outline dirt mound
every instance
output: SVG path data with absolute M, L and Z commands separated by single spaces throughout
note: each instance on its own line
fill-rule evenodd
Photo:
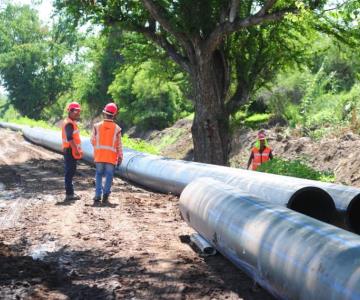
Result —
M 360 187 L 360 161 L 358 158 L 360 154 L 360 136 L 348 130 L 324 138 L 320 140 L 314 140 L 308 137 L 301 136 L 297 130 L 291 130 L 285 127 L 276 126 L 266 130 L 268 141 L 273 150 L 274 155 L 286 159 L 300 159 L 304 160 L 313 168 L 320 171 L 333 171 L 336 177 L 336 182 L 354 186 Z M 161 144 L 162 141 L 167 140 L 168 144 L 160 154 L 169 157 L 178 159 L 193 160 L 193 153 L 191 127 L 192 121 L 188 119 L 179 120 L 175 125 L 162 131 L 151 132 L 148 137 L 148 141 L 154 144 Z M 240 168 L 246 168 L 247 163 L 250 151 L 254 144 L 257 131 L 246 128 L 242 128 L 235 131 L 233 135 L 230 147 L 230 166 Z
M 312 139 L 308 137 L 302 137 L 286 128 L 280 127 L 277 127 L 266 130 L 268 141 L 270 146 L 273 150 L 274 155 L 287 159 L 303 159 L 313 168 L 320 171 L 329 171 L 334 172 L 337 182 L 360 187 L 360 162 L 357 158 L 360 153 L 360 136 L 349 131 L 338 136 L 326 137 L 318 141 Z M 246 167 L 248 156 L 256 138 L 256 131 L 250 130 L 236 131 L 232 144 L 231 164 L 236 167 Z

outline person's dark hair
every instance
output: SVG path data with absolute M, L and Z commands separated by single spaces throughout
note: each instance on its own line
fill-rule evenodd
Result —
M 108 119 L 114 119 L 115 116 L 111 114 L 103 113 L 104 116 Z

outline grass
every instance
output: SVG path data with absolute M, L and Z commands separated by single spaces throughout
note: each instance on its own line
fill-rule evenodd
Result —
M 323 172 L 314 170 L 303 161 L 299 160 L 293 160 L 291 161 L 278 158 L 275 158 L 261 165 L 257 170 L 262 172 L 275 174 L 295 177 L 321 181 L 326 182 L 335 182 L 335 175 L 330 172 Z
M 153 154 L 159 154 L 159 152 L 158 148 L 142 140 L 138 139 L 132 139 L 127 136 L 126 134 L 122 136 L 122 140 L 123 146 L 124 146 L 131 149 L 146 153 Z
M 254 114 L 250 116 L 246 118 L 245 118 L 244 122 L 245 126 L 252 128 L 258 128 L 259 125 L 264 123 L 268 122 L 271 116 L 271 114 Z
M 165 148 L 175 143 L 184 132 L 185 134 L 185 129 L 181 128 L 173 128 L 170 133 L 169 133 L 165 135 L 159 141 L 153 142 L 157 144 L 156 145 L 152 145 L 160 152 Z
M 12 119 L 3 119 L 3 121 L 20 125 L 25 125 L 31 127 L 37 127 L 54 130 L 59 130 L 59 128 L 57 126 L 51 125 L 46 122 L 42 120 L 36 120 L 30 119 L 26 117 L 18 117 L 20 118 Z
M 240 127 L 246 127 L 254 129 L 259 127 L 262 124 L 267 123 L 272 115 L 273 114 L 262 113 L 264 114 L 256 113 L 258 114 L 247 115 L 247 113 L 243 111 L 237 111 L 230 119 L 230 128 L 234 129 Z
M 122 138 L 123 146 L 135 150 L 147 153 L 154 154 L 158 154 L 159 150 L 152 145 L 141 140 L 133 139 L 129 138 L 126 134 Z M 33 120 L 26 117 L 21 117 L 14 119 L 0 119 L 0 120 L 5 122 L 12 123 L 20 125 L 25 125 L 31 127 L 37 127 L 56 131 L 60 131 L 60 128 L 54 125 L 49 124 L 42 120 Z M 90 137 L 91 133 L 90 131 L 85 129 L 81 128 L 81 124 L 79 124 L 81 136 L 86 137 Z

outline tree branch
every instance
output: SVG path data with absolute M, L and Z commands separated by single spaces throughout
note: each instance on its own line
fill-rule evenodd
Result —
M 256 16 L 263 16 L 274 6 L 277 1 L 278 0 L 268 0 L 264 5 L 255 15 Z
M 230 10 L 229 15 L 229 22 L 232 23 L 234 22 L 237 16 L 240 2 L 240 0 L 231 0 Z
M 192 51 L 192 48 L 186 35 L 176 30 L 172 24 L 170 23 L 165 14 L 165 12 L 163 8 L 157 5 L 151 0 L 142 0 L 143 3 L 145 7 L 149 12 L 152 17 L 169 33 L 173 35 L 176 39 L 184 48 L 188 52 L 189 56 Z
M 248 101 L 249 97 L 249 91 L 246 87 L 246 84 L 237 83 L 239 84 L 238 85 L 235 93 L 226 103 L 226 111 L 230 114 L 231 114 L 237 111 L 239 107 L 240 107 Z
M 145 36 L 150 40 L 167 52 L 168 55 L 178 64 L 183 68 L 183 70 L 190 73 L 190 65 L 189 60 L 185 57 L 178 53 L 174 46 L 170 43 L 168 41 L 165 37 L 157 34 L 149 28 L 137 26 L 133 28 L 133 30 L 144 35 Z
M 285 14 L 298 11 L 294 9 L 284 9 L 268 14 L 260 15 L 256 14 L 252 16 L 248 17 L 244 19 L 238 20 L 232 23 L 230 22 L 226 22 L 219 24 L 216 28 L 210 35 L 208 39 L 206 40 L 204 49 L 206 49 L 207 53 L 212 53 L 219 45 L 224 37 L 228 35 L 241 29 L 246 28 L 252 26 L 261 24 L 265 22 L 279 20 L 283 18 Z M 275 1 L 268 1 L 267 3 Z

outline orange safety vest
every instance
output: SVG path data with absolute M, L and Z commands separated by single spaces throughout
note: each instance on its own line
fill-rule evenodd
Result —
M 75 159 L 81 159 L 83 155 L 83 152 L 81 148 L 81 143 L 79 129 L 76 122 L 69 118 L 67 118 L 63 121 L 62 128 L 62 146 L 63 150 L 71 147 L 70 143 L 67 139 L 65 128 L 67 124 L 71 123 L 72 124 L 74 129 L 73 134 L 73 140 L 77 147 L 78 151 L 81 155 L 76 155 L 75 153 L 75 149 L 72 147 L 72 154 Z
M 265 147 L 263 151 L 264 152 L 260 152 L 258 148 L 256 147 L 255 146 L 252 150 L 253 155 L 254 155 L 252 163 L 252 170 L 256 170 L 261 164 L 269 160 L 269 156 L 271 151 L 271 148 L 269 147 Z
M 94 161 L 97 162 L 110 163 L 116 165 L 118 160 L 118 158 L 121 154 L 120 144 L 121 134 L 121 128 L 111 120 L 104 120 L 94 125 L 93 137 L 92 138 L 92 143 L 94 147 Z

